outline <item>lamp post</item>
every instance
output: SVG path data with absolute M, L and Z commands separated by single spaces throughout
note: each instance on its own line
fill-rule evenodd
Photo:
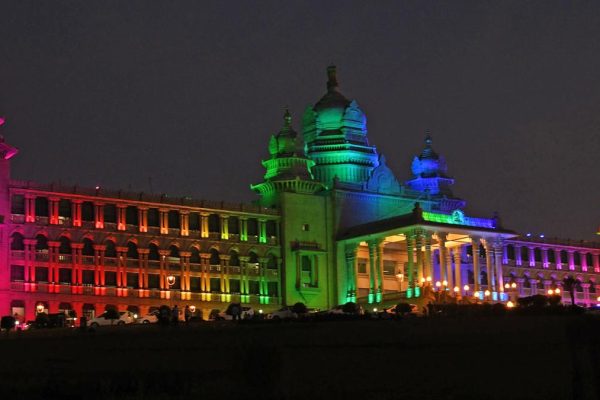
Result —
M 491 293 L 489 290 L 485 290 L 484 295 L 486 297 L 483 297 L 487 300 L 489 300 Z
M 469 288 L 470 290 L 469 285 L 465 285 L 463 286 L 464 296 L 467 296 L 468 294 Z
M 173 293 L 172 292 L 172 288 L 174 285 L 176 280 L 174 275 L 168 275 L 167 278 L 167 282 L 169 289 L 169 304 L 171 307 L 172 303 L 172 297 Z

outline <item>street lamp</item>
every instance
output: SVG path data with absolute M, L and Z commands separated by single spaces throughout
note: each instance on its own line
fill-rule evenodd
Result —
M 445 289 L 448 285 L 448 283 L 445 279 L 442 283 L 442 284 L 444 287 Z
M 512 308 L 514 307 L 514 303 L 512 301 L 508 301 L 506 306 L 508 307 L 506 308 Z
M 176 280 L 174 275 L 168 275 L 167 278 L 167 282 L 169 289 L 169 296 L 170 302 L 171 304 L 172 294 L 172 288 L 174 285 Z
M 491 294 L 491 292 L 489 290 L 485 290 L 484 294 L 485 298 L 489 298 Z
M 439 290 L 441 286 L 441 282 L 439 281 L 438 280 L 435 284 L 435 285 L 437 289 L 438 290 Z

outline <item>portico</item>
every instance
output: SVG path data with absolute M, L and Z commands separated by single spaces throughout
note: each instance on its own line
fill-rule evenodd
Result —
M 499 227 L 497 218 L 486 219 L 466 217 L 462 212 L 457 210 L 450 214 L 423 211 L 416 202 L 412 213 L 353 227 L 338 235 L 338 246 L 344 247 L 346 268 L 345 291 L 340 293 L 340 302 L 365 300 L 369 303 L 381 303 L 386 295 L 396 293 L 409 299 L 432 296 L 434 291 L 443 291 L 460 299 L 466 295 L 489 301 L 507 301 L 508 297 L 504 293 L 504 283 L 502 267 L 502 247 L 505 240 L 517 236 L 513 232 Z

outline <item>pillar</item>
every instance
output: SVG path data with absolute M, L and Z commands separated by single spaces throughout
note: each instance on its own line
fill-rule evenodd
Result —
M 201 291 L 204 293 L 210 293 L 210 282 L 209 269 L 210 253 L 200 253 L 201 261 Z
M 120 231 L 125 231 L 126 229 L 126 205 L 122 204 L 118 204 L 116 205 L 117 209 L 117 229 Z
M 515 264 L 518 266 L 522 266 L 522 246 L 520 245 L 516 245 L 514 246 L 515 256 Z
M 220 236 L 222 240 L 228 240 L 229 238 L 228 222 L 229 216 L 227 215 L 220 215 L 220 219 L 221 221 L 220 225 L 221 233 L 220 231 Z
M 593 254 L 593 264 L 594 272 L 599 273 L 600 271 L 600 255 L 598 254 Z
M 189 212 L 185 211 L 181 211 L 179 215 L 180 215 L 180 232 L 181 236 L 189 236 Z
M 379 285 L 378 281 L 379 271 L 379 258 L 380 254 L 379 246 L 380 244 L 378 240 L 368 241 L 369 253 L 369 267 L 370 265 L 369 274 L 370 281 L 369 296 L 369 304 L 377 301 Z
M 94 203 L 94 207 L 95 209 L 94 213 L 95 221 L 95 228 L 99 229 L 103 229 L 104 227 L 104 212 L 103 207 L 105 206 L 101 203 Z
M 142 207 L 138 207 L 138 222 L 139 232 L 143 233 L 148 232 L 148 208 Z
M 345 257 L 346 275 L 345 302 L 351 302 L 349 301 L 356 302 L 356 273 L 355 275 L 356 256 L 358 245 L 355 243 L 348 243 L 345 248 Z
M 530 246 L 528 246 L 528 257 L 529 265 L 530 267 L 534 267 L 536 266 L 535 261 L 535 251 L 534 247 Z
M 504 292 L 503 274 L 502 265 L 502 243 L 497 243 L 493 245 L 493 249 L 495 261 L 495 269 L 496 285 L 496 289 L 499 294 L 499 300 L 503 300 L 500 293 Z
M 30 223 L 34 223 L 36 215 L 35 210 L 35 195 L 27 193 L 24 197 L 25 197 L 25 221 Z
M 553 249 L 555 253 L 555 261 L 556 269 L 561 271 L 562 267 L 561 250 L 558 248 L 554 248 L 556 249 Z
M 487 276 L 487 289 L 491 292 L 495 291 L 494 284 L 495 283 L 494 278 L 493 257 L 492 255 L 493 249 L 489 243 L 487 239 L 484 243 L 484 247 L 486 255 L 485 259 Z
M 547 248 L 543 248 L 541 249 L 542 255 L 542 262 L 544 270 L 549 268 L 548 255 L 548 250 Z
M 587 253 L 585 252 L 580 252 L 580 256 L 581 270 L 582 272 L 586 272 L 588 271 L 587 258 Z
M 53 197 L 49 198 L 49 223 L 54 225 L 59 224 L 59 203 L 60 199 L 58 198 Z
M 406 272 L 407 288 L 406 297 L 410 298 L 414 297 L 415 293 L 414 278 L 413 274 L 414 268 L 414 243 L 415 239 L 414 234 L 410 232 L 406 234 L 407 258 L 407 265 Z
M 71 202 L 72 224 L 74 227 L 81 227 L 82 223 L 82 211 L 81 209 L 82 205 L 82 201 L 80 200 L 72 200 Z
M 461 246 L 458 246 L 454 248 L 454 259 L 455 277 L 455 281 L 453 286 L 450 286 L 450 287 L 452 291 L 456 285 L 459 289 L 458 293 L 460 293 L 462 289 L 461 272 Z
M 168 218 L 168 214 L 169 210 L 167 209 L 159 209 L 159 213 L 160 231 L 161 234 L 168 234 L 169 232 Z
M 446 260 L 446 254 L 447 250 L 445 246 L 446 242 L 447 234 L 443 232 L 437 233 L 439 247 L 439 260 L 440 278 L 440 282 L 448 279 L 447 273 Z
M 239 217 L 240 225 L 240 241 L 246 241 L 248 240 L 247 229 L 247 218 L 245 217 Z
M 416 244 L 415 250 L 416 254 L 417 280 L 417 284 L 416 286 L 420 285 L 423 281 L 424 277 L 424 266 L 423 253 L 422 249 L 424 244 L 424 235 L 422 231 L 418 231 L 415 238 Z
M 474 284 L 474 292 L 479 292 L 480 290 L 480 250 L 480 242 L 479 238 L 475 237 L 471 237 L 472 250 L 473 256 L 473 262 Z M 516 255 L 516 249 L 515 252 Z
M 168 290 L 169 286 L 166 278 L 168 274 L 167 270 L 168 270 L 169 266 L 167 265 L 166 258 L 169 254 L 169 250 L 159 250 L 160 259 L 159 270 L 159 285 L 161 290 Z
M 431 233 L 427 232 L 426 231 L 424 239 L 425 246 L 424 267 L 424 273 L 426 282 L 431 282 L 433 279 L 433 268 L 432 257 L 431 244 L 432 238 Z
M 259 222 L 259 243 L 265 243 L 267 242 L 266 231 L 266 220 L 264 219 L 260 219 Z
M 202 213 L 200 214 L 201 222 L 200 226 L 201 230 L 201 238 L 208 238 L 209 236 L 209 222 L 208 224 L 209 213 Z

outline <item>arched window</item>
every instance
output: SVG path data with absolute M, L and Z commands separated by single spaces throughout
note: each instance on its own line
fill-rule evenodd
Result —
M 201 261 L 200 253 L 198 249 L 199 248 L 193 247 L 191 248 L 190 263 L 197 264 L 199 264 Z
M 576 281 L 575 287 L 575 291 L 578 292 L 583 292 L 582 282 L 578 279 Z
M 178 258 L 180 257 L 179 250 L 177 246 L 173 245 L 172 244 L 169 248 L 169 257 Z
M 82 242 L 83 243 L 82 254 L 84 256 L 94 256 L 94 249 L 92 240 L 88 238 L 84 238 Z
M 210 251 L 210 261 L 209 259 L 210 265 L 220 265 L 220 258 L 219 251 L 213 248 L 211 248 Z
M 105 257 L 113 258 L 117 257 L 116 246 L 114 242 L 110 240 L 107 240 L 105 243 L 106 248 L 105 253 Z
M 232 266 L 240 266 L 240 262 L 237 251 L 231 250 L 229 253 L 230 258 L 229 261 L 229 265 Z
M 524 278 L 523 287 L 526 288 L 531 288 L 531 284 L 530 280 L 528 276 L 525 276 Z
M 277 263 L 277 259 L 273 254 L 269 254 L 267 264 L 267 268 L 270 269 L 276 269 L 278 268 Z
M 255 252 L 251 251 L 249 254 L 249 260 L 248 262 L 252 264 L 257 264 L 259 263 L 259 259 L 257 254 Z
M 40 234 L 36 236 L 36 251 L 41 251 L 48 250 L 48 242 L 47 238 L 43 235 Z
M 24 237 L 20 233 L 16 232 L 12 234 L 11 239 L 11 250 L 19 251 L 23 251 L 24 249 Z
M 153 243 L 150 243 L 148 247 L 149 249 L 148 259 L 151 260 L 156 261 L 160 261 L 160 256 L 158 247 Z
M 60 244 L 58 249 L 60 254 L 71 254 L 71 243 L 70 239 L 62 235 L 59 239 Z
M 594 293 L 594 294 L 596 293 L 596 289 L 595 282 L 592 280 L 590 280 L 589 283 L 590 284 L 589 289 L 589 293 Z
M 132 243 L 131 241 L 127 243 L 127 258 L 130 259 L 139 259 L 139 255 L 137 246 L 133 241 Z

